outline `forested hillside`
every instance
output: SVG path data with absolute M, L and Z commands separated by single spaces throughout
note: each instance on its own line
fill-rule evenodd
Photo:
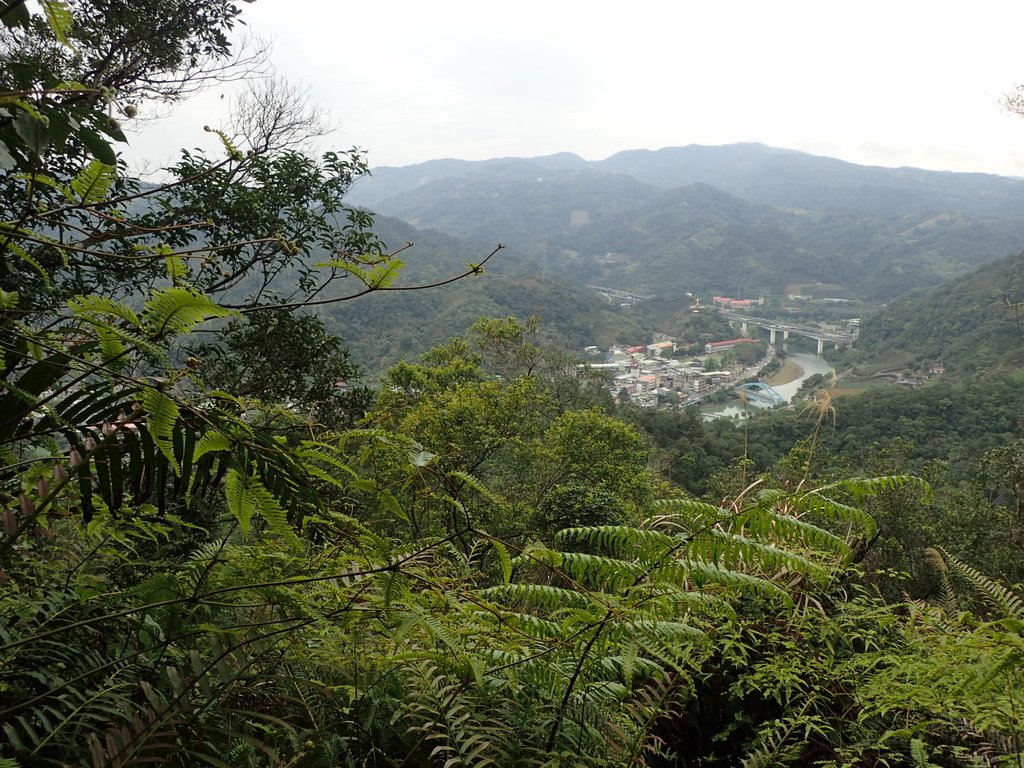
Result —
M 0 80 L 0 651 L 0 768 L 123 768 L 140 765 L 288 768 L 735 766 L 966 768 L 1020 764 L 1024 706 L 1021 580 L 1024 492 L 1019 373 L 842 403 L 815 397 L 803 411 L 705 427 L 694 411 L 617 408 L 602 377 L 581 364 L 557 342 L 664 322 L 689 343 L 726 328 L 724 318 L 694 312 L 678 293 L 618 315 L 535 272 L 528 255 L 376 219 L 345 196 L 367 169 L 360 152 L 303 152 L 319 131 L 290 89 L 258 80 L 217 151 L 183 150 L 160 184 L 140 185 L 119 162 L 123 126 L 143 103 L 173 104 L 186 91 L 239 72 L 233 31 L 244 9 L 218 0 L 48 1 L 38 6 L 4 0 Z M 697 210 L 708 228 L 746 227 L 758 237 L 777 212 L 700 186 L 665 197 Z M 356 368 L 364 348 L 394 356 L 488 311 L 538 314 L 544 319 L 482 318 L 420 355 L 393 361 L 373 388 L 361 386 Z M 360 343 L 354 360 L 334 331 Z
M 660 190 L 626 176 L 588 170 L 552 170 L 530 162 L 488 165 L 486 171 L 461 177 L 439 179 L 381 202 L 374 208 L 379 212 L 405 220 L 412 225 L 438 229 L 457 236 L 485 240 L 498 237 L 511 243 L 522 244 L 531 242 L 539 236 L 577 230 L 639 206 L 655 198 Z
M 1024 363 L 1024 327 L 1021 311 L 1024 305 L 1024 253 L 1019 253 L 984 266 L 968 275 L 912 297 L 900 299 L 866 321 L 857 345 L 865 364 L 924 365 L 939 363 L 952 374 L 975 373 L 990 375 L 1000 370 L 1019 369 Z
M 342 339 L 371 379 L 396 362 L 423 354 L 433 346 L 465 332 L 481 316 L 540 318 L 545 337 L 566 349 L 579 350 L 588 345 L 633 342 L 649 338 L 655 325 L 623 313 L 595 292 L 551 273 L 543 273 L 535 262 L 515 247 L 508 247 L 486 265 L 482 273 L 469 280 L 443 285 L 427 291 L 389 291 L 366 296 L 354 302 L 343 302 L 322 307 L 320 314 L 328 328 Z M 419 230 L 394 219 L 377 217 L 374 232 L 388 245 L 400 249 L 408 243 L 414 244 L 399 254 L 404 266 L 394 288 L 433 284 L 466 269 L 466 265 L 478 263 L 498 244 L 468 241 L 431 230 Z
M 896 215 L 890 210 L 884 215 L 858 211 L 856 205 L 834 210 L 818 206 L 798 209 L 758 204 L 700 182 L 663 192 L 624 175 L 587 170 L 545 170 L 543 166 L 522 162 L 490 165 L 467 175 L 435 180 L 376 204 L 376 210 L 422 227 L 436 228 L 451 234 L 508 243 L 533 262 L 579 284 L 593 283 L 653 294 L 686 290 L 704 293 L 784 293 L 788 284 L 815 281 L 842 285 L 849 295 L 887 300 L 918 287 L 932 286 L 1024 247 L 1024 220 L 1019 215 L 979 218 L 952 208 L 927 208 Z

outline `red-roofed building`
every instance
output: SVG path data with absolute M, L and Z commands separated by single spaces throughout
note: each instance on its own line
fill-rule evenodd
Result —
M 739 299 L 728 297 L 715 296 L 713 299 L 714 304 L 722 307 L 736 309 L 748 309 L 754 306 L 761 306 L 764 302 L 764 298 L 754 299 Z
M 741 344 L 750 343 L 756 343 L 757 339 L 747 338 L 738 338 L 735 339 L 717 342 L 710 342 L 706 344 L 704 350 L 706 355 L 726 350 Z

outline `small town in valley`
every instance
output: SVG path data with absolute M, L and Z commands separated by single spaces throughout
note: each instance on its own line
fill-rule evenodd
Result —
M 756 376 L 774 358 L 774 349 L 769 345 L 764 356 L 753 366 L 735 362 L 725 363 L 714 355 L 743 344 L 758 344 L 757 339 L 737 338 L 706 344 L 704 355 L 683 358 L 675 357 L 676 345 L 675 340 L 665 339 L 633 346 L 613 346 L 605 352 L 594 346 L 588 347 L 584 350 L 588 359 L 601 358 L 601 362 L 591 362 L 587 364 L 591 369 L 607 371 L 613 376 L 608 390 L 619 402 L 628 402 L 641 407 L 656 407 L 660 405 L 690 405 L 700 402 L 712 393 L 723 390 Z M 708 368 L 708 362 L 720 362 L 722 367 Z
M 616 401 L 646 408 L 665 407 L 683 407 L 707 402 L 713 395 L 742 387 L 746 398 L 760 407 L 780 405 L 788 401 L 759 379 L 764 370 L 775 360 L 779 349 L 785 350 L 791 334 L 814 340 L 819 356 L 826 347 L 837 349 L 851 344 L 859 332 L 859 319 L 848 320 L 837 326 L 821 327 L 762 318 L 747 314 L 764 305 L 764 298 L 746 299 L 715 296 L 711 306 L 738 331 L 737 336 L 706 342 L 700 352 L 695 353 L 691 345 L 688 349 L 689 354 L 680 354 L 676 338 L 659 334 L 652 342 L 633 345 L 614 345 L 606 350 L 591 345 L 584 349 L 585 363 L 590 369 L 607 372 L 609 376 L 608 391 Z M 758 355 L 737 354 L 733 351 L 745 347 L 764 352 Z M 768 338 L 756 338 L 766 330 Z

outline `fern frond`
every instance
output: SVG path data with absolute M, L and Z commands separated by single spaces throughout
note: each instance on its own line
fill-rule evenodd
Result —
M 116 166 L 106 164 L 97 159 L 92 159 L 70 182 L 70 187 L 78 197 L 81 204 L 92 205 L 105 199 L 111 187 L 116 180 Z
M 736 590 L 741 594 L 748 592 L 788 604 L 792 604 L 792 599 L 787 591 L 770 580 L 753 575 L 721 567 L 716 564 L 699 559 L 693 560 L 684 559 L 660 567 L 652 571 L 650 579 L 655 582 L 665 581 L 687 587 L 705 588 L 709 586 L 717 586 Z
M 575 590 L 541 584 L 515 583 L 501 584 L 477 590 L 475 594 L 487 599 L 499 599 L 516 606 L 529 606 L 550 611 L 572 608 L 580 609 L 590 607 L 592 603 L 588 596 Z
M 561 569 L 575 581 L 600 591 L 616 593 L 634 585 L 646 574 L 647 569 L 643 564 L 604 556 L 572 552 L 562 552 Z
M 830 570 L 795 552 L 725 531 L 710 529 L 691 541 L 686 550 L 687 560 L 698 559 L 733 570 L 760 570 L 773 575 L 782 571 L 787 571 L 804 576 L 818 583 L 826 583 L 833 574 Z
M 789 545 L 796 545 L 823 552 L 831 553 L 843 561 L 851 554 L 851 548 L 842 538 L 813 524 L 787 514 L 782 514 L 769 509 L 744 510 L 729 521 L 729 528 L 740 530 L 745 535 L 751 535 L 760 539 L 780 542 Z
M 568 528 L 556 533 L 555 538 L 557 542 L 585 544 L 605 552 L 614 557 L 634 559 L 642 563 L 658 562 L 670 551 L 681 546 L 685 543 L 683 539 L 654 530 L 625 526 L 599 526 Z
M 838 501 L 823 494 L 830 487 L 826 487 L 791 497 L 789 503 L 794 511 L 810 513 L 837 525 L 856 526 L 861 530 L 866 538 L 872 537 L 876 531 L 877 527 L 874 518 L 869 514 L 858 508 Z
M 143 318 L 150 331 L 158 338 L 186 333 L 196 325 L 208 319 L 236 314 L 232 311 L 216 304 L 207 296 L 183 287 L 170 287 L 154 291 L 145 305 Z
M 654 509 L 664 513 L 657 519 L 657 523 L 660 528 L 674 522 L 684 522 L 687 530 L 698 529 L 718 521 L 726 519 L 732 514 L 729 510 L 704 502 L 693 499 L 663 499 L 657 500 L 653 503 Z
M 142 393 L 142 402 L 144 409 L 149 433 L 164 456 L 174 469 L 177 475 L 181 475 L 181 466 L 175 452 L 173 440 L 174 430 L 180 411 L 178 404 L 171 398 L 161 391 L 152 387 L 147 387 Z
M 142 322 L 133 309 L 124 302 L 96 294 L 76 296 L 68 301 L 67 306 L 75 315 L 93 318 L 100 317 L 108 317 L 123 320 L 138 328 L 142 328 Z
M 250 531 L 252 518 L 257 515 L 264 519 L 273 533 L 287 541 L 295 541 L 295 535 L 287 521 L 287 514 L 277 500 L 253 474 L 241 472 L 234 468 L 229 468 L 225 476 L 224 487 L 228 510 L 238 522 L 244 534 Z
M 1024 622 L 1024 601 L 1011 590 L 958 559 L 941 548 L 937 547 L 930 550 L 934 553 L 933 558 L 937 555 L 954 571 L 963 578 L 980 593 L 994 607 L 1001 611 L 1005 617 L 1011 618 Z

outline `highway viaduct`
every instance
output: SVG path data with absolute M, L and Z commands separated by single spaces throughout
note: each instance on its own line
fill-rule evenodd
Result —
M 837 348 L 851 345 L 856 338 L 856 334 L 843 332 L 826 331 L 816 327 L 792 323 L 788 323 L 745 315 L 724 310 L 719 310 L 721 315 L 731 322 L 740 324 L 741 332 L 746 336 L 750 326 L 768 330 L 770 334 L 770 344 L 775 345 L 777 340 L 777 335 L 781 333 L 784 347 L 790 335 L 802 336 L 816 340 L 817 344 L 817 354 L 821 356 L 826 343 L 833 344 Z

